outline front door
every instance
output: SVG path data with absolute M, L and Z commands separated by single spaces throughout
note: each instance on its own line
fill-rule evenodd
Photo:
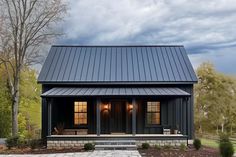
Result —
M 125 123 L 126 117 L 125 102 L 118 101 L 116 102 L 111 102 L 111 115 L 110 113 L 111 119 L 111 133 L 125 133 L 125 129 L 126 125 Z

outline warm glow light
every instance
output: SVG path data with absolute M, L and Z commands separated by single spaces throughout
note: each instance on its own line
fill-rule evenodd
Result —
M 133 105 L 131 104 L 129 104 L 129 110 L 132 110 L 133 109 Z
M 107 110 L 108 110 L 108 104 L 104 104 L 104 109 Z

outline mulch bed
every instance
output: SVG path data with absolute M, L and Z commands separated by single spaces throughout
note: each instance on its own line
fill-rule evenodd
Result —
M 0 146 L 0 154 L 44 154 L 61 153 L 65 153 L 80 152 L 84 152 L 84 149 L 80 148 L 72 149 L 46 149 L 45 147 L 34 149 L 33 150 L 27 147 L 25 148 L 16 148 L 8 149 L 5 147 L 1 145 Z
M 179 150 L 178 148 L 174 148 L 166 149 L 162 148 L 161 150 L 158 150 L 154 148 L 150 148 L 146 150 L 143 149 L 139 149 L 141 156 L 146 157 L 220 157 L 219 151 L 216 149 L 203 146 L 205 147 L 203 147 L 199 150 L 198 151 L 196 150 L 191 146 L 184 151 Z

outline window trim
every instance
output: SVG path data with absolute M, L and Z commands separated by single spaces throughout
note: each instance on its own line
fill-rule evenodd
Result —
M 162 104 L 160 100 L 153 100 L 149 101 L 146 101 L 145 104 L 145 127 L 161 127 L 162 126 L 161 115 L 161 105 L 162 107 L 161 103 Z M 149 124 L 148 122 L 148 118 L 147 120 L 148 116 L 147 117 L 148 114 L 147 109 L 148 111 L 147 107 L 148 109 L 148 102 L 159 102 L 160 104 L 160 112 L 148 112 L 151 113 L 160 113 L 160 124 Z
M 84 127 L 88 125 L 88 101 L 78 100 L 77 100 L 73 102 L 73 125 L 76 127 Z M 86 119 L 86 124 L 75 124 L 75 113 L 79 113 L 77 114 L 82 113 L 86 113 L 87 118 Z M 80 111 L 76 112 L 75 111 L 75 102 L 79 102 L 77 103 L 82 102 L 86 102 L 86 112 L 78 112 Z

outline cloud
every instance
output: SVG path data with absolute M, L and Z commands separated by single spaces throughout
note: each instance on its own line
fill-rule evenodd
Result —
M 92 0 L 70 0 L 70 6 L 69 15 L 62 26 L 64 28 L 66 36 L 64 39 L 58 41 L 58 43 L 69 44 L 180 44 L 185 46 L 192 57 L 208 55 L 212 61 L 216 61 L 213 56 L 218 53 L 228 56 L 230 54 L 222 51 L 226 50 L 236 58 L 235 49 L 236 51 L 236 5 L 235 0 L 165 0 L 121 0 L 117 1 L 105 0 L 96 1 Z M 198 59 L 194 59 L 199 63 L 202 62 Z

